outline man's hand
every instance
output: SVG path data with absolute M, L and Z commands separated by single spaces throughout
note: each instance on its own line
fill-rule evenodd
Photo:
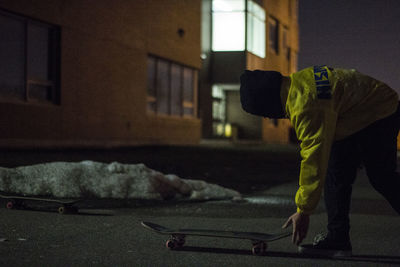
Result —
M 286 222 L 282 227 L 283 228 L 287 228 L 291 223 L 293 226 L 292 242 L 296 245 L 299 245 L 307 235 L 309 224 L 310 218 L 309 220 L 309 215 L 302 213 L 295 212 L 291 217 L 290 215 L 289 219 Z

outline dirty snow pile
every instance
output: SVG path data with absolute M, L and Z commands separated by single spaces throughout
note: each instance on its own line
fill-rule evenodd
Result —
M 181 199 L 198 200 L 221 199 L 240 199 L 241 196 L 239 192 L 199 180 L 182 179 L 173 174 L 165 175 L 157 171 L 151 169 L 142 164 L 123 164 L 116 162 L 108 164 L 91 161 L 83 161 L 81 162 L 56 162 L 13 168 L 0 168 L 0 191 L 11 193 L 35 196 L 35 195 L 56 197 L 57 198 L 105 198 L 128 199 Z

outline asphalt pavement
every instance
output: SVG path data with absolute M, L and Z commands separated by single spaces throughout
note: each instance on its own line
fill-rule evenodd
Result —
M 166 236 L 151 232 L 140 225 L 140 221 L 149 221 L 170 227 L 252 231 L 269 233 L 279 231 L 281 226 L 295 210 L 293 196 L 296 191 L 299 160 L 298 150 L 295 146 L 251 144 L 207 143 L 199 146 L 183 147 L 163 146 L 105 149 L 68 150 L 64 149 L 32 150 L 12 150 L 0 151 L 0 167 L 12 167 L 54 161 L 68 161 L 95 160 L 105 162 L 118 161 L 122 163 L 144 163 L 150 167 L 166 173 L 174 173 L 184 178 L 201 179 L 239 190 L 245 198 L 241 201 L 210 201 L 206 202 L 174 201 L 105 200 L 87 199 L 79 203 L 80 210 L 79 214 L 59 215 L 47 206 L 35 206 L 36 210 L 6 210 L 4 200 L 0 201 L 0 266 L 338 266 L 400 266 L 400 218 L 383 198 L 373 190 L 362 169 L 354 187 L 351 218 L 351 234 L 354 256 L 343 259 L 317 258 L 300 256 L 288 237 L 270 243 L 266 256 L 252 256 L 251 251 L 251 242 L 246 240 L 199 237 L 187 237 L 185 247 L 174 252 L 165 247 Z M 326 216 L 322 200 L 316 212 L 311 218 L 310 230 L 305 243 L 310 243 L 314 235 L 325 230 Z

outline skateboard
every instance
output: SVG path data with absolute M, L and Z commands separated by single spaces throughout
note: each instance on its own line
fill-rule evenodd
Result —
M 49 203 L 57 205 L 57 210 L 59 214 L 63 214 L 78 213 L 78 209 L 75 205 L 76 203 L 80 201 L 81 200 L 69 200 L 55 199 L 47 198 L 29 197 L 13 195 L 6 195 L 0 194 L 0 198 L 2 198 L 7 200 L 6 207 L 8 209 L 25 209 L 29 207 L 25 204 L 28 202 L 38 202 Z
M 181 248 L 185 244 L 185 240 L 186 236 L 201 236 L 210 237 L 227 238 L 246 239 L 251 241 L 253 246 L 252 251 L 253 255 L 264 255 L 268 247 L 267 243 L 287 237 L 291 235 L 291 232 L 284 232 L 272 234 L 252 232 L 234 231 L 211 230 L 205 229 L 171 229 L 154 223 L 148 222 L 141 222 L 142 226 L 148 229 L 156 232 L 160 234 L 170 235 L 170 239 L 168 239 L 166 243 L 166 247 L 170 249 L 177 249 Z

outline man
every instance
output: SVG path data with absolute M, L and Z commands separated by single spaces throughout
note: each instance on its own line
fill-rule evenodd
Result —
M 246 71 L 241 77 L 240 95 L 243 109 L 251 114 L 276 119 L 288 117 L 301 143 L 301 165 L 298 190 L 295 198 L 297 210 L 282 227 L 293 225 L 292 242 L 299 246 L 308 230 L 310 217 L 319 202 L 323 187 L 328 218 L 327 234 L 315 237 L 313 245 L 301 245 L 298 252 L 336 256 L 351 256 L 352 249 L 349 233 L 350 228 L 349 211 L 352 188 L 359 165 L 363 163 L 370 181 L 374 188 L 384 196 L 400 215 L 400 175 L 396 172 L 397 156 L 397 137 L 400 121 L 400 111 L 397 93 L 384 83 L 353 70 L 327 68 L 327 66 L 316 66 L 305 69 L 286 77 L 275 71 Z

